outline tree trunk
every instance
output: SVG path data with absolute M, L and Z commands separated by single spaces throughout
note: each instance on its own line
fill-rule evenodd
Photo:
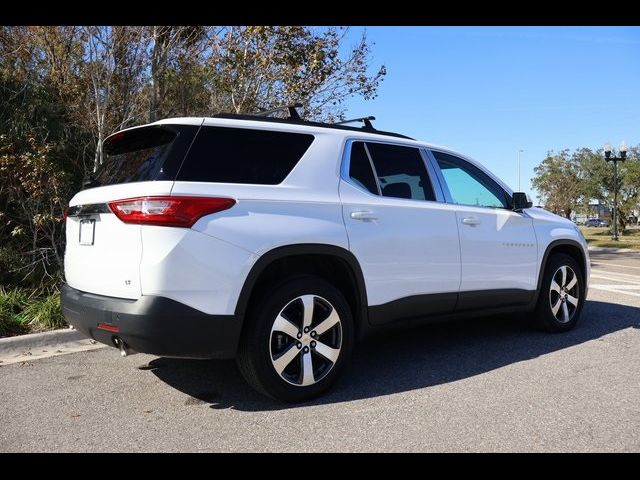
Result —
M 149 118 L 150 123 L 156 121 L 156 114 L 158 95 L 158 83 L 157 79 L 158 75 L 158 50 L 159 52 L 157 29 L 154 25 L 152 34 L 153 42 L 153 48 L 151 56 L 151 76 L 150 78 L 151 88 Z
M 95 173 L 100 165 L 102 164 L 102 152 L 103 136 L 102 129 L 99 129 L 98 134 L 98 138 L 96 146 L 95 154 L 94 159 L 94 165 L 93 172 Z

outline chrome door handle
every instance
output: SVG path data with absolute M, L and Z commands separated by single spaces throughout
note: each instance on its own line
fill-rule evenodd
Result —
M 351 218 L 353 219 L 366 221 L 367 220 L 375 220 L 378 218 L 373 211 L 355 211 L 350 213 Z
M 462 223 L 466 225 L 475 226 L 480 224 L 481 222 L 478 218 L 474 217 L 466 217 L 462 219 Z

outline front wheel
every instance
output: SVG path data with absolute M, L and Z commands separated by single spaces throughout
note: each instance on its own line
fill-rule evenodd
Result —
M 353 323 L 350 308 L 341 292 L 321 278 L 310 276 L 301 276 L 289 280 L 262 296 L 252 305 L 237 357 L 238 366 L 246 380 L 259 391 L 273 398 L 287 402 L 299 402 L 318 396 L 330 388 L 340 375 L 348 360 L 354 342 Z
M 537 327 L 550 332 L 563 332 L 572 329 L 578 321 L 584 302 L 584 283 L 582 269 L 573 257 L 558 253 L 551 256 L 546 266 L 537 304 L 532 316 L 533 323 Z

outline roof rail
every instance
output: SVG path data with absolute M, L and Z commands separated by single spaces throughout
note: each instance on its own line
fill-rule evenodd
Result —
M 366 116 L 368 117 L 363 117 L 346 120 L 341 121 L 339 122 L 335 122 L 334 125 L 339 125 L 357 122 L 363 122 L 364 124 L 363 128 L 372 129 L 374 129 L 373 124 L 372 126 L 371 120 L 377 119 L 373 116 Z
M 366 122 L 364 127 L 356 127 L 341 124 L 359 121 L 366 121 L 363 119 L 358 119 L 339 122 L 340 124 L 334 123 L 325 123 L 306 120 L 299 118 L 291 118 L 268 117 L 269 113 L 275 111 L 291 108 L 288 106 L 263 111 L 258 114 L 247 114 L 225 113 L 223 112 L 213 115 L 213 118 L 218 118 L 275 123 L 303 125 L 317 127 L 360 132 L 364 132 L 413 140 L 411 137 L 397 133 L 377 130 L 372 127 L 367 127 Z M 370 121 L 375 117 L 366 117 Z M 295 108 L 295 104 L 291 107 Z
M 300 116 L 296 109 L 303 106 L 302 103 L 297 102 L 293 104 L 281 106 L 266 110 L 260 110 L 252 115 L 259 116 L 264 116 L 266 117 L 274 113 L 281 111 L 288 110 L 289 116 L 290 119 L 301 120 Z

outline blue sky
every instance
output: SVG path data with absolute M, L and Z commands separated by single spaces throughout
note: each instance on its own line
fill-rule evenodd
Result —
M 347 116 L 376 115 L 376 128 L 401 132 L 418 139 L 449 146 L 480 161 L 513 188 L 517 190 L 517 152 L 521 148 L 521 189 L 535 196 L 530 184 L 533 169 L 545 156 L 548 150 L 572 149 L 581 147 L 600 148 L 608 139 L 615 147 L 623 140 L 632 145 L 640 143 L 640 28 L 634 27 L 366 27 L 368 39 L 372 42 L 372 66 L 385 64 L 389 71 L 376 99 L 369 101 L 354 99 L 348 102 Z M 353 44 L 365 27 L 350 27 L 346 44 Z

